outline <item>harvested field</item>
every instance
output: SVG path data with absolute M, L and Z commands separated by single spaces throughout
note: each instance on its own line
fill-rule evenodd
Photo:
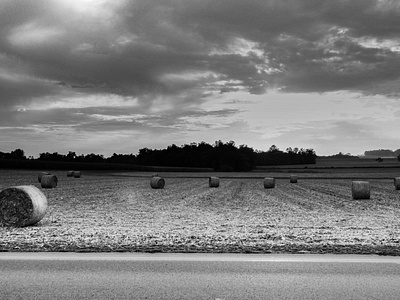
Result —
M 352 200 L 351 179 L 299 179 L 298 184 L 290 184 L 289 179 L 277 179 L 275 189 L 264 189 L 263 179 L 267 174 L 258 174 L 261 178 L 240 178 L 238 174 L 219 174 L 220 184 L 218 189 L 210 189 L 206 175 L 183 178 L 172 174 L 160 174 L 166 181 L 164 189 L 151 189 L 150 184 L 150 174 L 134 173 L 117 176 L 110 174 L 85 174 L 78 180 L 65 176 L 65 171 L 52 172 L 60 179 L 55 189 L 42 189 L 48 200 L 48 210 L 46 216 L 35 226 L 20 228 L 0 227 L 0 251 L 133 251 L 162 252 L 219 252 L 264 253 L 357 253 L 391 255 L 400 255 L 400 191 L 394 189 L 393 179 L 371 179 L 371 200 Z M 4 188 L 15 185 L 34 185 L 40 188 L 35 171 L 0 170 L 0 186 Z M 226 178 L 230 175 L 236 178 Z

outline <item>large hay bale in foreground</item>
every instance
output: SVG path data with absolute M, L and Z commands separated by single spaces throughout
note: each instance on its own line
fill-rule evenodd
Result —
M 49 175 L 43 175 L 41 179 L 41 187 L 44 188 L 53 188 L 57 187 L 58 181 L 57 177 L 55 175 L 51 175 L 51 174 Z
M 270 178 L 266 177 L 265 179 L 264 177 L 264 187 L 265 189 L 274 188 L 275 186 L 275 180 L 274 178 Z
M 72 171 L 67 171 L 67 177 L 73 177 L 74 175 L 74 171 L 70 170 Z
M 32 225 L 36 224 L 38 222 L 45 216 L 48 204 L 46 196 L 36 187 L 31 185 L 29 186 L 17 186 L 4 189 L 0 193 L 0 225 L 20 227 Z
M 80 178 L 81 176 L 81 171 L 74 171 L 73 173 L 73 177 L 76 178 Z
M 394 180 L 394 185 L 396 190 L 400 190 L 400 177 L 395 177 Z
M 210 176 L 212 177 L 209 177 L 209 187 L 217 187 L 215 188 L 219 187 L 219 178 L 214 176 Z
M 50 175 L 50 173 L 46 172 L 40 172 L 38 175 L 38 182 L 41 183 L 41 178 L 45 175 Z
M 368 181 L 353 181 L 352 184 L 352 198 L 355 199 L 370 199 L 370 185 Z
M 290 183 L 297 183 L 298 179 L 299 178 L 295 175 L 290 175 Z
M 165 180 L 163 178 L 159 177 L 155 176 L 157 177 L 152 177 L 150 182 L 150 186 L 154 189 L 163 189 L 165 185 Z

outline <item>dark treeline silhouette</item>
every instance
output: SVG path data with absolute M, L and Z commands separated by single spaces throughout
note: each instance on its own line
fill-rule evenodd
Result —
M 267 152 L 258 152 L 257 155 L 256 166 L 277 165 L 312 164 L 315 164 L 317 155 L 313 149 L 309 149 L 287 148 L 285 152 L 281 151 L 274 145 L 272 145 Z
M 47 152 L 39 154 L 39 158 L 36 160 L 43 161 L 49 161 L 72 162 L 96 163 L 108 163 L 131 164 L 138 164 L 137 159 L 135 155 L 131 154 L 118 154 L 114 153 L 110 158 L 106 158 L 102 155 L 91 153 L 92 154 L 82 155 L 77 156 L 75 152 L 69 151 L 67 155 L 60 154 L 57 152 L 51 153 Z
M 40 153 L 39 156 L 38 160 L 47 161 L 53 161 L 72 162 L 81 162 L 96 163 L 100 163 L 105 162 L 105 159 L 103 155 L 100 155 L 92 153 L 90 154 L 77 156 L 75 152 L 69 151 L 67 155 L 60 154 L 56 152 L 52 153 L 47 152 L 45 153 Z
M 114 153 L 111 157 L 106 158 L 102 155 L 92 153 L 85 155 L 78 155 L 74 152 L 70 151 L 65 155 L 56 152 L 52 153 L 47 152 L 39 154 L 37 161 L 64 162 L 100 163 L 129 164 L 143 166 L 178 167 L 203 168 L 211 168 L 217 171 L 249 171 L 258 166 L 298 164 L 315 164 L 317 156 L 313 149 L 286 148 L 286 152 L 280 150 L 273 144 L 267 152 L 255 150 L 245 145 L 236 146 L 234 141 L 230 141 L 225 143 L 219 140 L 212 145 L 204 142 L 187 144 L 179 147 L 173 144 L 164 149 L 156 149 L 142 148 L 137 155 L 129 154 L 118 154 Z M 18 149 L 9 153 L 0 152 L 0 159 L 26 159 L 23 150 Z
M 256 154 L 254 150 L 244 145 L 236 147 L 234 142 L 232 141 L 225 143 L 218 141 L 212 145 L 202 142 L 198 144 L 196 143 L 187 144 L 179 147 L 174 144 L 162 150 L 154 150 L 146 148 L 140 149 L 137 158 L 137 163 L 145 165 L 174 166 L 182 167 L 185 166 L 207 168 L 212 168 L 217 171 L 247 171 L 254 168 L 256 159 Z
M 345 153 L 340 152 L 339 153 L 332 155 L 326 156 L 322 156 L 325 158 L 342 159 L 359 159 L 359 156 L 353 155 L 352 155 L 349 153 L 343 154 Z
M 394 150 L 395 151 L 388 149 L 380 149 L 378 150 L 373 150 L 365 151 L 364 154 L 366 156 L 373 156 L 390 157 L 396 157 L 400 156 L 400 149 Z
M 202 142 L 198 144 L 194 143 L 180 147 L 173 145 L 167 147 L 167 149 L 159 150 L 153 150 L 146 148 L 140 149 L 137 158 L 139 164 L 149 165 L 172 166 L 181 166 L 204 167 L 212 168 L 217 171 L 248 171 L 254 169 L 255 166 L 280 165 L 289 164 L 316 164 L 316 155 L 313 149 L 307 149 L 289 148 L 284 152 L 280 150 L 273 144 L 267 152 L 255 151 L 244 144 L 237 147 L 233 141 L 225 143 L 219 140 L 212 145 Z
M 0 150 L 0 159 L 12 159 L 21 160 L 25 160 L 26 158 L 24 151 L 21 149 L 17 149 L 13 151 L 12 151 L 9 153 L 1 152 Z

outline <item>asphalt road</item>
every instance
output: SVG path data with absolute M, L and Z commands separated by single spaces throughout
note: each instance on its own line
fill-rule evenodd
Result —
M 289 299 L 400 299 L 400 257 L 359 256 L 355 255 L 265 255 L 213 254 L 182 254 L 82 253 L 0 253 L 0 299 L 31 299 L 173 299 Z

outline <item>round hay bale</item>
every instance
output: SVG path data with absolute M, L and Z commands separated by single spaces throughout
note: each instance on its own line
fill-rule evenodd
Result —
M 298 179 L 299 178 L 295 175 L 290 175 L 290 183 L 297 183 Z
M 68 171 L 67 173 L 67 177 L 73 177 L 74 175 L 74 171 Z
M 400 177 L 395 177 L 394 180 L 394 185 L 396 190 L 400 190 Z
M 81 171 L 74 171 L 73 173 L 73 177 L 76 178 L 80 178 L 81 176 Z
M 155 177 L 159 177 L 158 173 L 153 173 L 151 176 L 151 178 Z
M 159 177 L 152 177 L 150 182 L 150 186 L 154 189 L 163 189 L 165 185 L 165 180 L 163 178 Z
M 11 226 L 20 227 L 33 225 L 40 221 L 45 216 L 48 204 L 46 196 L 36 187 L 31 185 L 29 186 L 18 186 L 6 188 L 0 192 L 0 224 L 4 226 Z
M 352 184 L 352 198 L 355 199 L 370 199 L 370 185 L 368 181 L 353 181 Z
M 41 179 L 43 175 L 50 175 L 50 173 L 46 172 L 40 172 L 38 175 L 38 182 L 41 183 Z
M 219 178 L 217 177 L 212 176 L 210 177 L 209 178 L 209 187 L 213 187 L 218 188 L 219 186 Z
M 57 187 L 58 180 L 56 176 L 54 175 L 50 175 L 50 174 L 48 175 L 43 175 L 41 179 L 41 187 L 44 188 L 53 188 Z
M 264 178 L 264 187 L 265 189 L 274 188 L 275 186 L 275 179 L 273 178 Z

